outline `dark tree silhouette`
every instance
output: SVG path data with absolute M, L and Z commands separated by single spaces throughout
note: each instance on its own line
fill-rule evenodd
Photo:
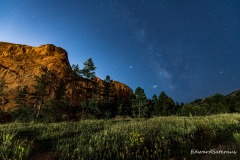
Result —
M 147 111 L 148 99 L 147 99 L 143 89 L 141 87 L 137 87 L 135 91 L 134 96 L 132 103 L 133 107 L 133 113 L 135 118 L 135 113 L 136 111 L 135 112 L 136 108 L 138 113 L 138 118 L 139 118 L 143 117 L 140 115 L 145 115 Z
M 86 62 L 83 63 L 83 68 L 80 72 L 83 78 L 84 83 L 85 81 L 85 86 L 83 86 L 84 92 L 85 101 L 82 106 L 83 108 L 83 115 L 86 116 L 88 115 L 88 112 L 90 108 L 89 105 L 91 104 L 89 103 L 94 97 L 95 92 L 96 94 L 97 88 L 97 84 L 94 80 L 95 77 L 96 79 L 95 72 L 96 68 L 92 59 L 93 58 L 89 58 Z

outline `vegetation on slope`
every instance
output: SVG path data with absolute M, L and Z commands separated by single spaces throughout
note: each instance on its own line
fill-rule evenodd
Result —
M 196 100 L 192 103 L 184 104 L 175 103 L 174 100 L 162 91 L 159 96 L 155 95 L 150 99 L 147 98 L 144 91 L 141 87 L 137 87 L 134 93 L 126 92 L 120 89 L 116 90 L 112 79 L 108 75 L 101 85 L 100 87 L 95 76 L 95 67 L 92 59 L 91 58 L 84 62 L 83 69 L 79 69 L 78 65 L 74 65 L 65 71 L 67 76 L 62 78 L 60 81 L 56 79 L 57 73 L 54 71 L 47 68 L 42 68 L 42 75 L 34 77 L 36 84 L 32 86 L 23 86 L 18 88 L 16 97 L 14 98 L 17 109 L 11 110 L 4 116 L 4 104 L 8 102 L 4 99 L 5 95 L 9 94 L 7 91 L 7 85 L 4 80 L 0 78 L 0 117 L 1 121 L 6 121 L 7 118 L 14 121 L 31 122 L 29 121 L 48 122 L 57 122 L 72 119 L 93 119 L 112 118 L 118 116 L 128 117 L 147 118 L 155 116 L 168 116 L 172 115 L 191 116 L 202 116 L 215 114 L 240 112 L 240 99 L 239 92 L 226 96 L 219 94 L 203 99 Z M 29 90 L 30 87 L 34 89 L 33 91 Z

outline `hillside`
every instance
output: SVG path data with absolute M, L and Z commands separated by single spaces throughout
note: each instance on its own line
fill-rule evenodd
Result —
M 232 96 L 240 97 L 240 90 L 237 90 L 225 96 L 228 97 L 234 97 Z
M 68 53 L 64 49 L 55 46 L 51 44 L 42 45 L 38 47 L 36 47 L 25 45 L 8 43 L 4 42 L 0 42 L 0 78 L 6 82 L 7 88 L 7 95 L 1 97 L 3 101 L 3 109 L 6 110 L 15 106 L 15 100 L 18 88 L 22 88 L 24 86 L 28 86 L 28 90 L 31 91 L 35 88 L 32 87 L 36 84 L 35 80 L 35 76 L 41 76 L 43 73 L 41 68 L 47 67 L 48 69 L 56 72 L 56 80 L 60 80 L 61 78 L 65 76 L 65 70 L 70 67 L 71 67 L 68 58 Z M 117 95 L 119 91 L 123 92 L 128 95 L 132 94 L 132 89 L 126 85 L 116 81 L 113 82 L 115 89 L 115 94 Z M 102 87 L 103 82 L 100 78 L 96 78 L 96 82 Z M 66 91 L 70 94 L 72 92 Z M 69 94 L 68 97 L 72 97 Z M 78 98 L 78 104 L 80 103 Z M 80 84 L 80 82 L 75 84 Z
M 195 100 L 192 102 L 184 105 L 180 112 L 182 116 L 183 115 L 192 115 L 197 116 L 202 115 L 200 116 L 207 115 L 223 113 L 233 113 L 240 112 L 240 90 L 237 90 L 227 95 L 220 94 L 218 93 L 214 95 L 207 97 L 203 99 L 199 99 Z

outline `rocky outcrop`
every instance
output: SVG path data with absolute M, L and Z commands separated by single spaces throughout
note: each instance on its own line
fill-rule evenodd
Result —
M 40 76 L 42 73 L 41 67 L 46 67 L 50 70 L 56 71 L 57 75 L 56 79 L 63 77 L 65 73 L 66 68 L 70 66 L 67 53 L 64 49 L 55 46 L 50 44 L 44 45 L 38 47 L 34 47 L 25 45 L 15 44 L 3 42 L 0 42 L 0 78 L 4 79 L 7 85 L 7 90 L 8 94 L 4 98 L 5 100 L 3 108 L 6 109 L 14 107 L 14 101 L 18 87 L 22 87 L 27 85 L 31 91 L 35 82 L 34 77 L 36 76 Z M 114 82 L 116 90 L 117 91 L 121 89 L 128 94 L 132 93 L 132 90 L 126 85 L 118 82 Z M 102 80 L 98 80 L 98 83 L 102 83 Z

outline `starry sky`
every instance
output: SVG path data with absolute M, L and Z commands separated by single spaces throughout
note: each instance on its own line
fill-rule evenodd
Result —
M 240 88 L 240 0 L 183 0 L 20 0 L 0 0 L 0 41 L 38 46 L 45 44 L 52 44 L 64 48 L 68 53 L 70 64 L 79 64 L 82 68 L 82 63 L 92 57 L 97 69 L 95 74 L 103 80 L 107 74 L 113 79 L 126 84 L 134 90 L 139 86 L 143 88 L 149 99 L 154 94 L 159 95 L 161 91 L 164 91 L 176 101 L 185 103 L 199 98 L 203 98 L 216 93 L 227 94 Z

